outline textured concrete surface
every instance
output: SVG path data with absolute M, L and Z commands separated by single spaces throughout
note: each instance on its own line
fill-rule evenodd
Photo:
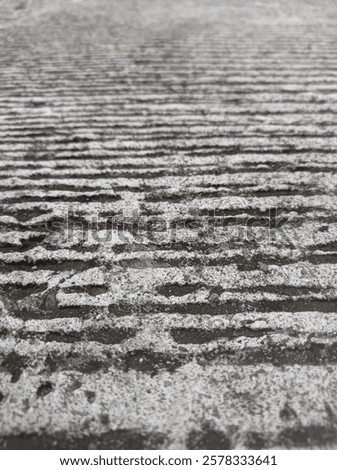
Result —
M 17 0 L 0 2 L 0 448 L 224 449 L 235 448 L 337 448 L 337 233 L 336 214 L 337 192 L 337 77 L 336 46 L 337 5 L 336 1 L 132 0 Z

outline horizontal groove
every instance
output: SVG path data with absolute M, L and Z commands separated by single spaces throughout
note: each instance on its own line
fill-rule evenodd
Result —
M 262 300 L 254 302 L 250 301 L 241 301 L 237 299 L 232 299 L 229 301 L 219 301 L 215 303 L 207 302 L 190 302 L 170 304 L 152 303 L 140 304 L 134 305 L 126 302 L 122 302 L 117 305 L 113 304 L 109 306 L 109 312 L 118 317 L 135 314 L 152 314 L 162 312 L 169 314 L 189 315 L 208 315 L 212 316 L 221 315 L 234 315 L 239 313 L 250 312 L 268 313 L 279 312 L 308 312 L 337 313 L 337 299 L 319 299 L 297 298 L 299 299 L 275 300 Z
M 90 450 L 96 449 L 103 450 L 108 450 L 112 449 L 119 450 L 130 450 L 149 449 L 147 450 L 162 448 L 166 440 L 166 435 L 160 432 L 152 433 L 147 432 L 136 429 L 126 429 L 122 428 L 97 434 L 84 435 L 81 437 L 76 437 L 67 432 L 35 433 L 19 433 L 0 437 L 0 449 L 15 450 Z
M 109 345 L 119 344 L 120 343 L 135 336 L 137 330 L 124 328 L 115 328 L 111 329 L 105 328 L 101 328 L 97 330 L 92 329 L 87 331 L 76 331 L 72 332 L 56 331 L 50 331 L 43 333 L 23 331 L 19 332 L 17 336 L 21 339 L 37 339 L 46 342 L 69 343 L 69 344 L 81 342 L 89 342 L 91 341 Z M 62 317 L 62 313 L 64 310 L 60 309 L 60 317 Z M 47 313 L 48 318 L 51 318 Z

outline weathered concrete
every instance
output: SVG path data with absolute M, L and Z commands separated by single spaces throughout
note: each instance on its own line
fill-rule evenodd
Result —
M 337 277 L 337 134 L 336 1 L 276 1 L 103 0 L 15 0 L 1 3 L 0 18 L 0 303 L 0 447 L 5 448 L 337 448 Z

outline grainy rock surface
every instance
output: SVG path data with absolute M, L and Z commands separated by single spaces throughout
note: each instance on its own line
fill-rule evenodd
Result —
M 150 0 L 13 0 L 0 2 L 0 271 L 0 448 L 126 449 L 337 448 L 337 220 L 337 62 L 337 5 L 336 1 Z

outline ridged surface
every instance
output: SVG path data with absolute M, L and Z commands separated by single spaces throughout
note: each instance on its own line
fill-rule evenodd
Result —
M 337 3 L 333 1 L 246 1 L 84 0 L 80 1 L 15 0 L 0 3 L 0 224 L 0 341 L 0 448 L 109 448 L 120 449 L 197 448 L 337 448 L 337 222 L 337 81 L 336 40 Z M 67 222 L 72 231 L 65 237 Z

